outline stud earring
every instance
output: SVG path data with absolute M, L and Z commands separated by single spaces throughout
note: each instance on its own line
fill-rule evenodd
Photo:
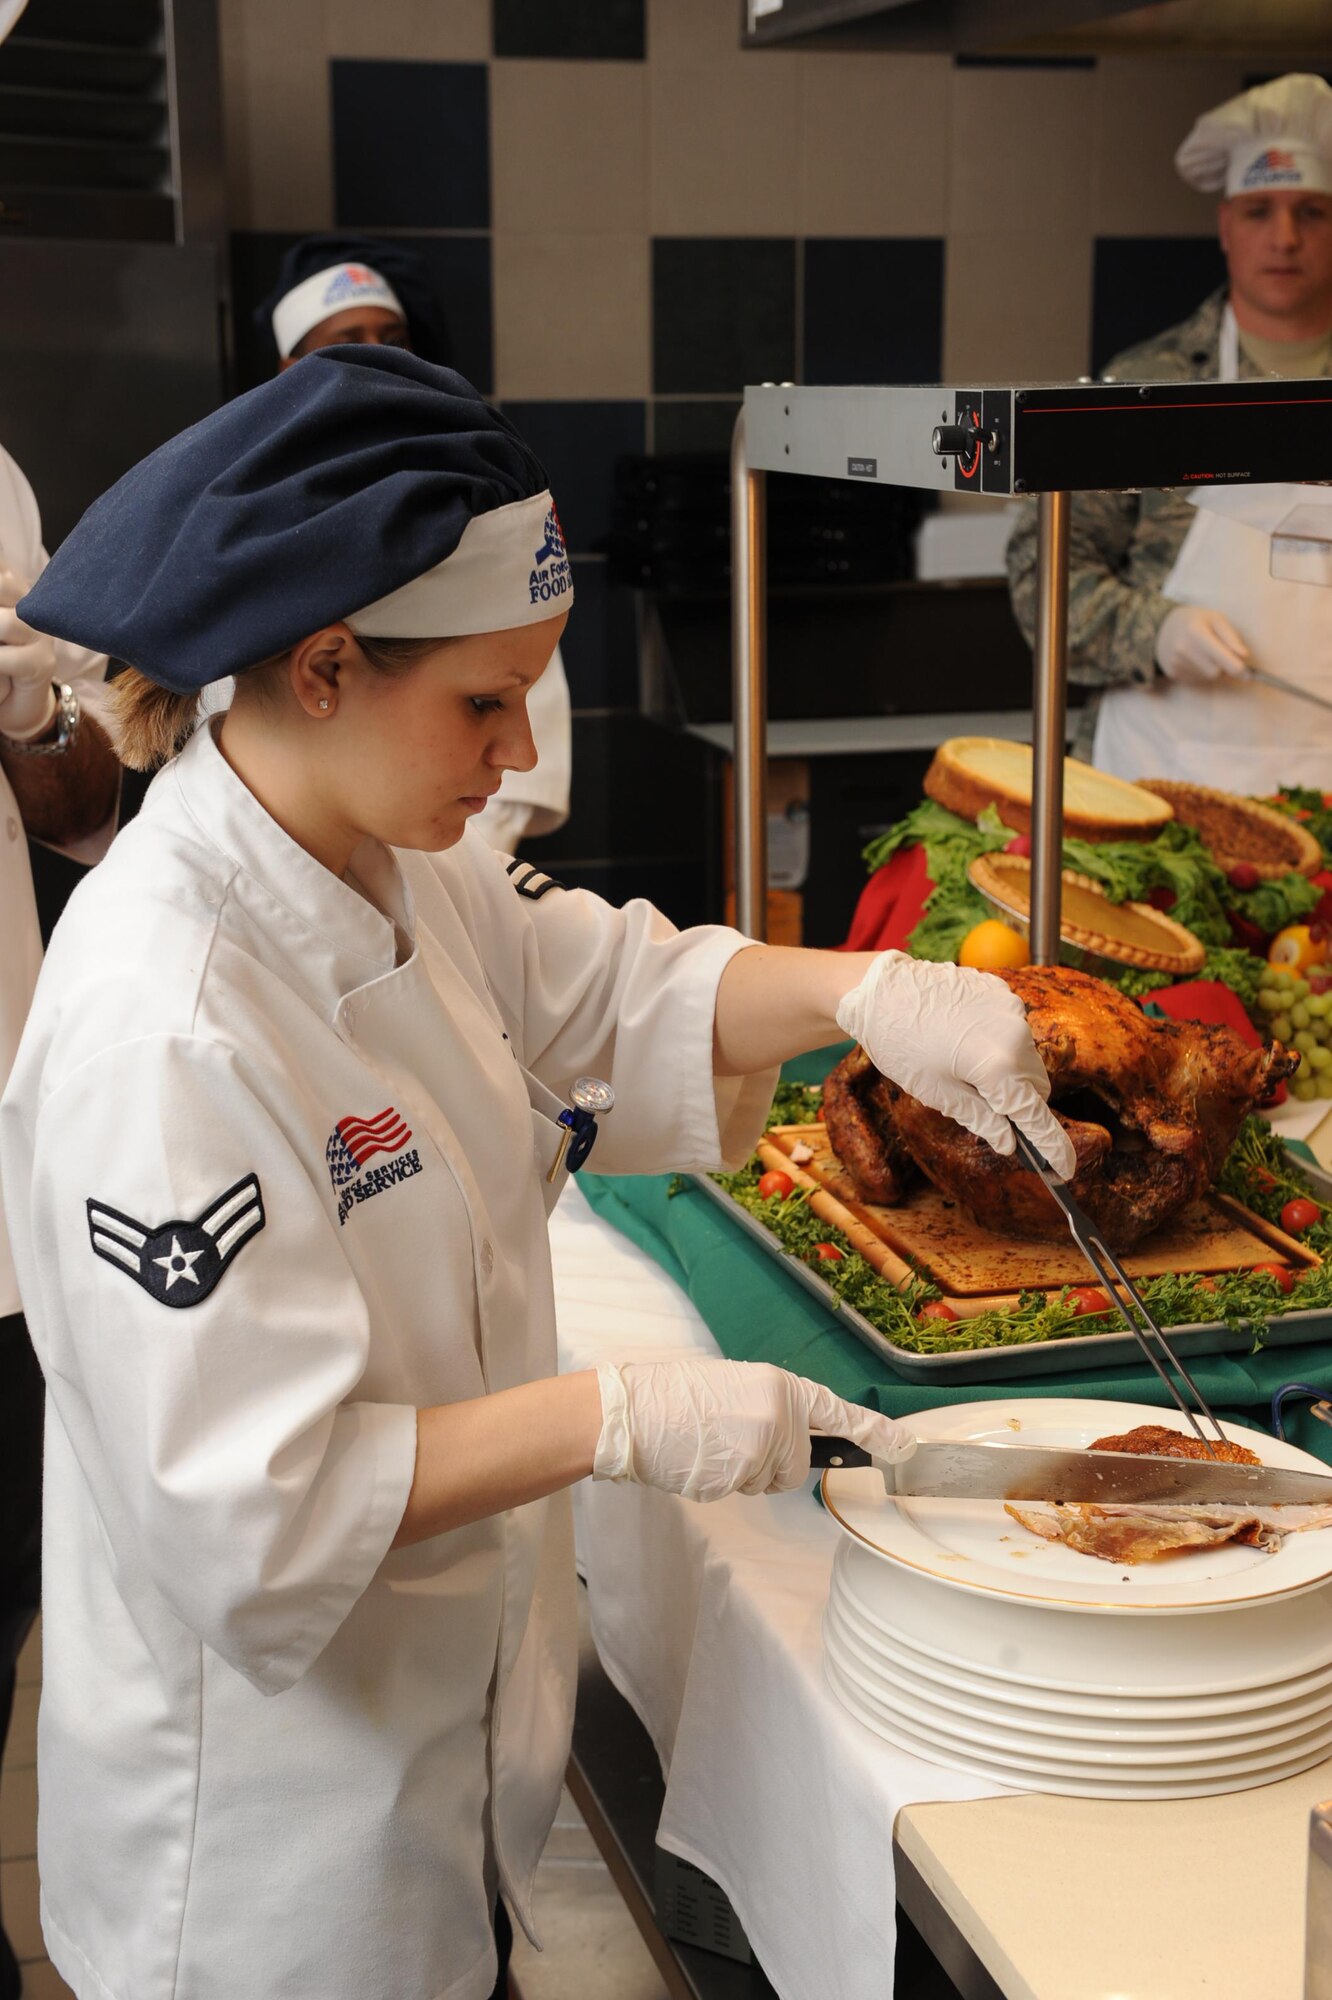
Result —
M 328 698 L 321 698 L 318 703 L 319 708 L 322 710 L 328 710 L 330 704 Z

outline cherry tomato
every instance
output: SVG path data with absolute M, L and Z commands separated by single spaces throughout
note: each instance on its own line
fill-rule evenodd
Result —
M 1227 878 L 1230 886 L 1239 891 L 1250 891 L 1257 887 L 1261 878 L 1255 865 L 1248 862 L 1237 862 L 1228 871 Z
M 820 1261 L 825 1262 L 842 1261 L 845 1253 L 837 1246 L 829 1242 L 822 1242 L 815 1245 L 813 1254 Z
M 1290 1293 L 1294 1287 L 1295 1275 L 1288 1267 L 1274 1262 L 1257 1264 L 1252 1269 L 1254 1275 L 1264 1275 L 1274 1278 L 1279 1285 L 1283 1293 Z
M 1197 1289 L 1210 1293 L 1215 1293 L 1218 1289 L 1217 1281 L 1214 1277 L 1207 1275 L 1202 1275 L 1195 1278 L 1195 1282 Z
M 1318 1204 L 1308 1198 L 1297 1198 L 1286 1202 L 1281 1211 L 1281 1225 L 1290 1235 L 1300 1235 L 1319 1220 L 1321 1212 Z
M 1177 900 L 1177 895 L 1175 891 L 1164 885 L 1159 885 L 1148 892 L 1147 901 L 1153 907 L 1163 912 L 1168 912 L 1175 904 Z
M 1267 1168 L 1254 1168 L 1253 1177 L 1256 1186 L 1264 1192 L 1269 1192 L 1275 1190 L 1278 1184 L 1275 1176 Z
M 1003 851 L 1006 853 L 1021 856 L 1030 856 L 1032 849 L 1031 838 L 1029 834 L 1019 834 L 1007 843 Z
M 944 1299 L 929 1301 L 919 1311 L 916 1316 L 918 1320 L 927 1320 L 953 1322 L 957 1320 L 958 1314 Z
M 1104 1290 L 1092 1287 L 1078 1287 L 1072 1289 L 1068 1295 L 1067 1302 L 1079 1317 L 1107 1313 L 1113 1310 L 1112 1303 Z
M 795 1185 L 791 1176 L 781 1170 L 771 1169 L 764 1172 L 758 1182 L 758 1195 L 765 1200 L 786 1197 L 792 1193 Z

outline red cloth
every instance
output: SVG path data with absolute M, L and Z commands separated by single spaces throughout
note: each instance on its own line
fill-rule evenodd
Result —
M 906 941 L 923 914 L 925 903 L 935 886 L 927 874 L 924 846 L 914 845 L 900 849 L 868 879 L 859 899 L 847 939 L 840 949 L 859 952 L 906 948 Z

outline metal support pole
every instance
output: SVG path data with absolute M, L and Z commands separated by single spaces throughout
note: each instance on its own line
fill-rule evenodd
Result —
M 742 407 L 735 424 L 731 450 L 732 635 L 736 926 L 745 935 L 762 942 L 767 935 L 767 828 L 766 474 L 749 469 L 745 440 L 745 419 Z
M 1066 743 L 1067 640 L 1069 492 L 1057 491 L 1040 494 L 1038 502 L 1037 608 L 1033 692 L 1033 787 L 1030 940 L 1033 963 L 1057 964 L 1060 938 L 1064 763 Z

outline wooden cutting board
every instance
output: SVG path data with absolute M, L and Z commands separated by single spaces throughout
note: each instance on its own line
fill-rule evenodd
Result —
M 775 1127 L 758 1146 L 763 1165 L 779 1167 L 811 1191 L 810 1209 L 845 1234 L 870 1264 L 892 1283 L 902 1286 L 916 1270 L 937 1285 L 961 1317 L 1016 1304 L 1018 1293 L 1096 1282 L 1086 1261 L 1072 1241 L 1034 1242 L 1000 1235 L 978 1225 L 963 1207 L 927 1183 L 919 1184 L 902 1204 L 891 1207 L 863 1202 L 829 1144 L 823 1124 Z M 1167 1226 L 1119 1257 L 1134 1280 L 1171 1272 L 1216 1274 L 1271 1260 L 1274 1252 L 1292 1266 L 1316 1266 L 1321 1259 L 1298 1241 L 1225 1195 L 1213 1194 L 1186 1207 Z M 811 1160 L 797 1166 L 790 1154 L 801 1143 L 811 1148 Z

